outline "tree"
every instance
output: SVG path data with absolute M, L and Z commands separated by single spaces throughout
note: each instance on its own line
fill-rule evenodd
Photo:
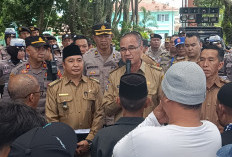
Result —
M 141 21 L 143 25 L 143 28 L 146 29 L 146 26 L 151 26 L 158 27 L 157 22 L 155 17 L 151 15 L 151 13 L 148 9 L 148 11 L 143 7 L 139 8 L 142 10 L 143 18 L 143 20 Z

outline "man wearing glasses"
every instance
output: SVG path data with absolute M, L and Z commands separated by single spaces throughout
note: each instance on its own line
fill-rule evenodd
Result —
M 45 45 L 46 43 L 43 37 L 39 36 L 30 36 L 25 39 L 26 47 L 26 52 L 28 55 L 28 61 L 14 68 L 11 72 L 11 77 L 18 74 L 28 74 L 34 76 L 38 81 L 40 85 L 40 90 L 43 91 L 44 91 L 44 93 L 40 98 L 37 109 L 39 109 L 37 110 L 43 114 L 44 114 L 45 109 L 46 93 L 47 85 L 52 81 L 48 81 L 47 78 L 47 66 L 45 60 L 46 47 Z
M 162 80 L 163 74 L 162 69 L 153 65 L 147 64 L 143 61 L 142 62 L 141 57 L 143 52 L 143 48 L 141 36 L 136 32 L 132 32 L 125 34 L 120 40 L 120 51 L 122 58 L 123 62 L 127 62 L 128 59 L 131 63 L 130 73 L 136 73 L 144 75 L 146 77 L 148 89 L 148 96 L 150 101 L 149 105 L 144 111 L 143 116 L 145 117 L 157 106 L 159 102 L 160 90 L 160 85 Z M 117 121 L 122 115 L 122 109 L 116 103 L 116 97 L 118 97 L 119 91 L 119 89 L 120 77 L 126 73 L 126 64 L 110 73 L 109 80 L 109 82 L 107 86 L 106 92 L 104 93 L 103 104 L 105 108 L 105 112 L 107 116 L 114 116 L 114 120 Z
M 19 101 L 35 109 L 36 109 L 38 103 L 40 98 L 43 94 L 43 91 L 40 91 L 40 87 L 38 82 L 36 78 L 31 75 L 25 74 L 19 74 L 12 77 L 10 79 L 8 85 L 8 92 L 11 99 L 15 101 Z

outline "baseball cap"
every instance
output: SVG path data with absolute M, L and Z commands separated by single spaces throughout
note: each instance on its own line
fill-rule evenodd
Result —
M 180 62 L 176 63 L 170 67 L 167 71 L 161 84 L 162 85 L 162 89 L 164 93 L 168 99 L 182 104 L 189 105 L 196 105 L 201 103 L 204 102 L 206 95 L 206 78 L 204 73 L 201 67 L 197 64 L 195 62 L 183 61 L 184 62 Z
M 150 38 L 157 38 L 162 39 L 162 36 L 161 35 L 152 33 L 151 35 L 150 33 Z
M 67 39 L 65 38 L 71 39 L 72 39 L 72 38 L 71 34 L 65 34 L 63 35 L 62 36 L 62 40 Z
M 25 32 L 31 33 L 30 29 L 26 27 L 22 26 L 23 27 L 19 27 L 19 32 L 22 32 L 27 31 Z
M 44 127 L 38 127 L 31 130 L 17 138 L 12 144 L 11 146 L 11 150 L 8 157 L 19 157 L 17 156 L 24 157 L 49 157 L 53 156 L 60 157 L 73 157 L 77 146 L 76 144 L 77 142 L 76 136 L 74 131 L 71 127 L 66 124 L 59 122 L 53 122 L 55 123 L 50 123 L 48 124 Z
M 108 34 L 112 34 L 112 32 L 111 25 L 108 23 L 103 23 L 105 24 L 100 24 L 94 25 L 92 29 L 93 29 L 94 36 L 95 35 L 98 36 L 96 35 Z
M 174 40 L 175 46 L 176 47 L 178 45 L 186 43 L 185 42 L 185 37 L 180 37 Z
M 26 47 L 30 46 L 30 45 L 34 47 L 40 47 L 45 45 L 46 43 L 43 37 L 41 36 L 32 36 L 28 37 L 25 39 Z
M 31 32 L 34 31 L 38 30 L 39 32 L 39 28 L 38 28 L 34 26 L 30 26 L 29 28 Z

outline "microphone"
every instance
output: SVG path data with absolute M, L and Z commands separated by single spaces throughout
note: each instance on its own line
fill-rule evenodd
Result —
M 131 72 L 131 60 L 126 60 L 126 74 L 130 74 Z

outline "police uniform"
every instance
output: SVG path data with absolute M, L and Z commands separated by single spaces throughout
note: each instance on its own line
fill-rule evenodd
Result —
M 160 47 L 157 52 L 153 52 L 150 46 L 148 50 L 146 53 L 146 55 L 147 55 L 157 62 L 158 63 L 160 63 L 161 59 L 162 56 L 168 53 L 166 50 L 162 50 L 162 48 Z
M 90 132 L 85 139 L 92 140 L 99 129 L 102 128 L 103 120 L 103 108 L 101 105 L 102 98 L 102 94 L 100 91 L 100 87 L 98 82 L 83 75 L 77 87 L 68 77 L 64 76 L 64 77 L 49 84 L 47 92 L 46 105 L 46 115 L 48 122 L 63 122 L 69 125 L 79 133 L 84 132 L 82 133 Z
M 223 85 L 229 82 L 229 81 L 224 80 L 218 76 L 217 77 L 215 81 L 211 88 L 207 88 L 206 94 L 206 98 L 202 105 L 201 112 L 201 119 L 204 120 L 208 120 L 210 121 L 219 127 L 219 129 L 223 129 L 222 128 L 218 122 L 218 118 L 216 112 L 216 107 L 218 103 L 217 98 L 217 96 L 218 92 Z
M 9 79 L 10 74 L 13 68 L 17 67 L 16 66 L 21 64 L 23 62 L 20 62 L 16 65 L 15 65 L 10 61 L 12 60 L 1 60 L 0 63 L 0 86 L 3 87 L 4 87 L 4 91 L 0 91 L 2 92 L 2 98 L 5 98 L 9 96 L 7 90 L 7 86 Z M 3 89 L 2 87 L 1 89 Z
M 30 65 L 30 64 L 28 61 L 24 63 L 19 65 L 12 70 L 11 72 L 11 76 L 13 76 L 19 74 L 28 74 L 34 76 L 38 81 L 40 85 L 40 91 L 42 91 L 44 92 L 42 96 L 40 98 L 37 109 L 42 113 L 44 113 L 44 107 L 46 99 L 46 92 L 48 83 L 52 82 L 51 81 L 47 81 L 47 67 L 46 62 L 43 62 L 41 67 L 37 69 L 33 69 Z
M 84 65 L 84 72 L 83 70 L 84 75 L 95 78 L 95 79 L 99 80 L 101 88 L 102 93 L 104 93 L 108 80 L 109 74 L 111 71 L 118 67 L 118 62 L 119 62 L 121 58 L 121 54 L 113 48 L 111 48 L 111 53 L 107 60 L 104 60 L 101 54 L 101 52 L 99 52 L 97 48 L 93 48 L 83 55 Z M 112 35 L 110 24 L 104 23 L 106 24 L 101 24 L 93 26 L 93 31 L 95 36 L 106 34 Z
M 148 91 L 148 95 L 151 99 L 151 105 L 144 109 L 144 113 L 143 116 L 146 117 L 149 113 L 153 111 L 154 108 L 158 105 L 161 89 L 161 83 L 163 75 L 162 68 L 142 62 L 141 66 L 138 72 L 137 73 L 144 75 L 146 78 Z M 104 93 L 103 104 L 105 108 L 105 111 L 106 115 L 110 116 L 114 116 L 114 120 L 117 121 L 122 115 L 122 109 L 117 105 L 115 101 L 117 99 L 115 98 L 119 96 L 119 90 L 120 78 L 126 71 L 126 66 L 124 66 L 117 69 L 112 72 L 111 73 L 109 77 L 109 82 L 107 86 L 106 92 Z
M 229 53 L 225 55 L 224 60 L 224 76 L 226 76 L 227 80 L 232 81 L 232 54 L 230 53 Z
M 121 57 L 120 53 L 118 51 L 114 50 L 105 62 L 100 53 L 97 49 L 98 48 L 91 48 L 87 53 L 83 55 L 84 65 L 84 75 L 95 78 L 95 79 L 99 80 L 101 88 L 102 93 L 104 93 L 106 87 L 108 82 L 109 73 L 114 70 L 118 65 L 119 60 L 120 62 Z

